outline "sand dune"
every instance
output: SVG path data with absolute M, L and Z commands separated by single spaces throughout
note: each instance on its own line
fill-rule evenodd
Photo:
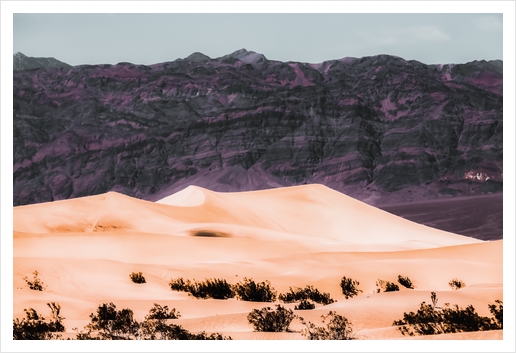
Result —
M 236 300 L 201 300 L 168 289 L 170 278 L 182 277 L 191 279 L 222 278 L 234 284 L 246 277 L 259 281 L 268 280 L 281 293 L 293 286 L 313 285 L 321 291 L 328 292 L 338 302 L 325 306 L 319 305 L 313 310 L 297 312 L 309 321 L 320 322 L 320 316 L 332 310 L 347 317 L 353 324 L 359 336 L 365 339 L 405 339 L 392 325 L 393 320 L 401 319 L 404 312 L 416 310 L 422 301 L 429 301 L 431 291 L 436 291 L 440 302 L 465 306 L 472 304 L 481 315 L 490 315 L 486 305 L 503 298 L 502 259 L 503 241 L 485 242 L 419 225 L 384 212 L 320 185 L 308 185 L 271 190 L 236 193 L 219 193 L 196 187 L 189 187 L 155 203 L 139 200 L 112 192 L 101 195 L 14 208 L 14 317 L 22 317 L 24 308 L 32 307 L 45 315 L 47 301 L 60 302 L 69 336 L 73 327 L 81 328 L 89 322 L 89 316 L 101 303 L 112 302 L 119 308 L 130 307 L 141 320 L 155 302 L 175 308 L 183 315 L 177 322 L 192 331 L 220 332 L 236 339 L 304 339 L 299 332 L 272 334 L 254 332 L 246 317 L 250 310 L 273 304 L 244 302 Z M 401 287 L 400 292 L 376 293 L 376 281 L 380 279 L 395 282 L 398 275 L 408 276 L 415 284 L 414 290 Z M 362 292 L 358 297 L 345 300 L 339 285 L 342 276 L 358 279 Z M 47 288 L 42 292 L 29 290 L 24 281 L 36 269 Z M 461 335 L 456 339 L 503 339 L 501 332 Z M 139 285 L 130 282 L 129 273 L 142 271 L 148 283 Z M 451 278 L 459 278 L 468 285 L 455 292 L 447 285 Z M 291 328 L 299 331 L 303 327 L 295 320 Z

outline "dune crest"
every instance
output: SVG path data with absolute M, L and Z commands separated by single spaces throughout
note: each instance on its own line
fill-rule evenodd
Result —
M 113 192 L 105 194 L 63 201 L 18 207 L 14 209 L 14 231 L 24 233 L 108 232 L 133 231 L 181 236 L 194 234 L 199 230 L 209 233 L 281 240 L 293 240 L 320 249 L 321 245 L 334 246 L 354 246 L 361 251 L 370 251 L 418 249 L 476 243 L 482 241 L 431 228 L 411 222 L 371 206 L 319 184 L 306 185 L 247 192 L 215 192 L 196 186 L 190 186 L 155 203 L 140 200 Z

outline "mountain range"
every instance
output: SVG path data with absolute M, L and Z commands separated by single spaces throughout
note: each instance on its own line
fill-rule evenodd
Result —
M 322 184 L 373 205 L 380 205 L 501 192 L 503 188 L 503 61 L 475 61 L 464 64 L 429 65 L 388 55 L 332 60 L 316 64 L 270 60 L 261 54 L 243 49 L 216 59 L 195 52 L 186 58 L 147 66 L 128 63 L 70 66 L 47 58 L 48 65 L 36 69 L 16 64 L 16 55 L 27 62 L 22 54 L 15 55 L 13 103 L 14 127 L 13 202 L 15 206 L 98 194 L 113 191 L 148 200 L 157 200 L 193 184 L 216 191 L 244 191 L 316 183 Z

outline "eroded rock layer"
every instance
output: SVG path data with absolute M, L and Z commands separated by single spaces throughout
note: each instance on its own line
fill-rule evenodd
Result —
M 503 73 L 501 61 L 477 61 L 461 65 L 428 65 L 387 55 L 326 61 L 320 64 L 272 61 L 257 53 L 241 50 L 215 60 L 197 52 L 185 59 L 148 66 L 125 63 L 67 68 L 47 68 L 14 72 L 14 206 L 116 191 L 153 201 L 193 184 L 217 191 L 242 191 L 311 183 L 320 183 L 372 204 L 382 204 L 452 196 L 461 196 L 501 191 L 503 183 Z

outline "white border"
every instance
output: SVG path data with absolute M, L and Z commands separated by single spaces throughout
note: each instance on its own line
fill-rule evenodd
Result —
M 281 350 L 286 352 L 337 351 L 425 352 L 434 351 L 480 352 L 493 351 L 515 351 L 514 326 L 515 299 L 514 276 L 515 263 L 514 257 L 515 171 L 514 159 L 515 145 L 515 111 L 514 107 L 515 87 L 515 3 L 511 1 L 349 1 L 286 1 L 266 2 L 216 1 L 164 2 L 160 1 L 144 2 L 113 2 L 28 1 L 12 2 L 2 1 L 1 6 L 1 165 L 1 283 L 2 292 L 1 351 L 20 351 L 65 352 L 75 351 L 79 352 L 104 350 L 124 352 L 149 351 L 203 351 L 224 352 Z M 13 281 L 12 250 L 12 145 L 12 59 L 13 13 L 82 13 L 94 13 L 247 13 L 416 13 L 503 13 L 504 47 L 504 96 L 511 98 L 504 101 L 504 150 L 507 157 L 504 161 L 504 221 L 504 285 L 505 325 L 503 341 L 351 341 L 343 342 L 301 341 L 165 342 L 114 342 L 62 341 L 42 342 L 12 341 L 12 285 Z

